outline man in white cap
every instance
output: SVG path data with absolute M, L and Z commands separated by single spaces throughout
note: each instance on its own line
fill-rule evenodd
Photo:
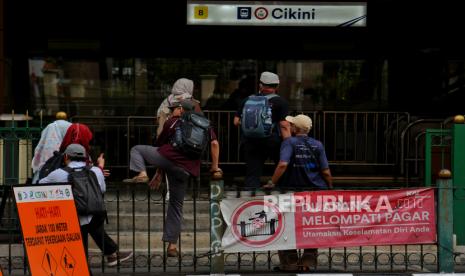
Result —
M 285 119 L 288 113 L 288 102 L 283 98 L 277 95 L 279 83 L 279 78 L 277 74 L 270 72 L 263 72 L 260 77 L 259 90 L 257 95 L 250 96 L 243 101 L 235 115 L 234 121 L 234 125 L 238 127 L 242 124 L 241 128 L 242 132 L 241 143 L 244 148 L 246 167 L 246 176 L 244 186 L 245 189 L 255 189 L 260 187 L 260 178 L 262 174 L 265 161 L 270 157 L 276 164 L 279 160 L 279 151 L 282 140 L 290 137 L 289 123 Z M 267 129 L 268 133 L 264 136 L 256 135 L 247 135 L 246 129 L 258 132 L 258 129 L 263 128 L 264 122 L 260 122 L 256 129 L 252 129 L 256 126 L 250 124 L 250 122 L 261 120 L 267 114 L 259 114 L 265 108 L 260 108 L 260 99 L 267 97 L 265 102 L 268 106 L 268 114 L 271 127 Z M 254 105 L 259 107 L 254 109 Z M 255 120 L 253 116 L 257 117 Z
M 284 141 L 281 146 L 280 155 L 280 160 L 271 179 L 265 187 L 272 188 L 278 183 L 278 187 L 285 190 L 287 189 L 291 190 L 295 189 L 302 190 L 307 189 L 322 190 L 332 189 L 332 178 L 324 148 L 321 142 L 308 136 L 308 134 L 312 127 L 312 121 L 307 115 L 300 115 L 294 116 L 287 116 L 286 121 L 290 122 L 291 131 L 294 136 Z M 281 263 L 281 270 L 296 270 L 298 265 L 297 250 L 285 250 L 278 253 Z M 299 264 L 307 271 L 312 267 L 316 267 L 317 253 L 317 249 L 305 249 Z

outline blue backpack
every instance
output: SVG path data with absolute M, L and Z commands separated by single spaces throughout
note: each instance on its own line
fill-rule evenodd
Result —
M 241 122 L 241 128 L 244 136 L 248 138 L 263 138 L 270 137 L 272 133 L 274 126 L 272 119 L 272 113 L 271 108 L 269 105 L 269 99 L 279 96 L 276 94 L 269 94 L 267 95 L 263 95 L 249 96 L 245 103 L 242 111 Z

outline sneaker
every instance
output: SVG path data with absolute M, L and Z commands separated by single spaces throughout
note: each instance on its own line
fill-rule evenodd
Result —
M 124 179 L 123 182 L 126 183 L 148 183 L 149 179 L 149 177 L 147 176 L 135 176 L 135 177 L 127 179 Z
M 118 259 L 117 254 L 119 254 L 119 262 L 121 263 L 125 261 L 130 259 L 133 255 L 133 253 L 131 252 L 118 252 L 120 253 L 114 253 L 111 255 L 107 256 L 107 266 L 112 267 L 117 265 L 118 261 Z

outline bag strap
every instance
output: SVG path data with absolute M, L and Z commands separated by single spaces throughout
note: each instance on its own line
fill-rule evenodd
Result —
M 179 118 L 177 119 L 173 122 L 169 128 L 170 129 L 172 129 L 177 123 L 180 119 Z
M 67 173 L 71 173 L 75 171 L 75 169 L 68 166 L 65 167 L 61 169 L 67 172 Z
M 280 96 L 275 93 L 271 93 L 273 94 L 266 94 L 265 97 L 269 100 L 276 97 L 278 97 Z
M 71 173 L 77 170 L 78 169 L 87 170 L 91 170 L 89 169 L 93 167 L 89 165 L 85 165 L 87 166 L 72 168 L 68 166 L 67 166 L 63 168 L 62 169 L 67 172 L 70 173 Z

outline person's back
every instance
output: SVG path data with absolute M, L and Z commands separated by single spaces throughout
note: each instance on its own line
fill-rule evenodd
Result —
M 70 122 L 66 121 L 66 113 L 62 112 L 58 112 L 56 115 L 56 120 L 48 125 L 43 129 L 41 133 L 41 137 L 34 151 L 34 154 L 31 165 L 34 175 L 32 183 L 36 183 L 38 180 L 38 174 L 41 169 L 46 162 L 53 156 L 55 151 L 58 151 L 60 146 L 67 131 L 71 124 Z
M 132 252 L 122 252 L 118 250 L 118 246 L 104 230 L 105 213 L 104 206 L 90 211 L 87 207 L 96 206 L 94 202 L 88 202 L 98 197 L 102 204 L 103 202 L 102 196 L 106 189 L 105 179 L 101 168 L 94 166 L 91 167 L 87 165 L 88 157 L 87 151 L 83 145 L 72 143 L 65 148 L 64 152 L 64 160 L 66 167 L 57 169 L 52 172 L 47 176 L 39 181 L 39 184 L 52 183 L 63 183 L 71 181 L 73 186 L 77 184 L 69 177 L 76 171 L 78 172 L 83 171 L 89 177 L 96 177 L 93 179 L 88 179 L 88 185 L 93 185 L 95 186 L 85 188 L 88 196 L 93 192 L 93 194 L 82 202 L 77 202 L 82 199 L 82 193 L 73 187 L 73 192 L 75 199 L 81 227 L 81 231 L 84 247 L 87 253 L 88 243 L 88 235 L 89 233 L 97 245 L 107 258 L 107 266 L 115 266 L 118 262 L 122 262 L 130 259 Z M 83 210 L 79 210 L 79 206 L 84 207 Z M 87 185 L 84 182 L 80 184 Z
M 255 103 L 256 108 L 253 108 L 254 104 L 252 102 L 249 109 L 247 103 L 250 98 L 256 96 L 250 96 L 245 99 L 237 111 L 234 120 L 234 125 L 242 128 L 241 144 L 243 146 L 246 164 L 246 176 L 244 186 L 247 189 L 255 189 L 259 187 L 265 161 L 270 157 L 276 164 L 279 160 L 279 150 L 282 139 L 285 139 L 290 136 L 288 125 L 285 119 L 288 113 L 288 102 L 283 98 L 276 94 L 279 84 L 279 78 L 276 74 L 269 72 L 263 72 L 261 75 L 258 95 L 265 96 L 260 98 L 267 98 L 266 103 L 266 112 L 271 114 L 271 129 L 271 133 L 267 133 L 262 137 L 259 135 L 246 135 L 245 130 L 250 127 L 250 133 L 258 133 L 261 129 L 255 129 L 254 125 L 249 125 L 250 119 L 253 121 L 253 118 L 244 118 L 246 116 L 255 116 L 257 120 L 261 119 L 262 115 L 256 116 L 257 112 L 263 113 L 263 103 Z M 262 126 L 264 122 L 256 125 L 257 126 L 261 125 L 264 130 L 268 128 Z
M 280 151 L 280 160 L 274 172 L 272 177 L 265 186 L 267 188 L 273 188 L 277 183 L 281 189 L 287 190 L 332 189 L 332 178 L 324 149 L 321 142 L 307 136 L 312 127 L 312 120 L 306 115 L 301 114 L 294 117 L 289 115 L 285 118 L 290 124 L 291 131 L 294 136 L 285 140 L 282 145 Z M 280 269 L 285 271 L 294 270 L 298 267 L 299 261 L 303 269 L 307 271 L 312 267 L 315 267 L 317 263 L 317 249 L 305 249 L 303 256 L 299 259 L 296 250 L 281 250 L 277 252 L 281 263 Z
M 284 188 L 293 188 L 297 189 L 306 188 L 310 188 L 327 189 L 327 185 L 320 172 L 322 168 L 325 169 L 329 167 L 324 148 L 321 142 L 313 138 L 306 136 L 295 136 L 285 140 L 281 147 L 281 161 L 288 160 L 288 170 L 278 186 Z
M 39 184 L 54 183 L 65 183 L 69 182 L 69 176 L 71 171 L 78 170 L 84 170 L 87 166 L 86 162 L 87 158 L 86 156 L 87 154 L 85 149 L 82 145 L 76 144 L 71 144 L 64 150 L 64 156 L 66 167 L 57 169 L 53 171 L 45 177 L 39 180 Z M 100 189 L 100 193 L 104 193 L 106 189 L 105 179 L 103 173 L 101 169 L 95 166 L 91 166 L 90 170 L 95 176 Z M 79 216 L 81 225 L 88 224 L 92 218 L 92 214 L 86 214 L 80 213 Z

